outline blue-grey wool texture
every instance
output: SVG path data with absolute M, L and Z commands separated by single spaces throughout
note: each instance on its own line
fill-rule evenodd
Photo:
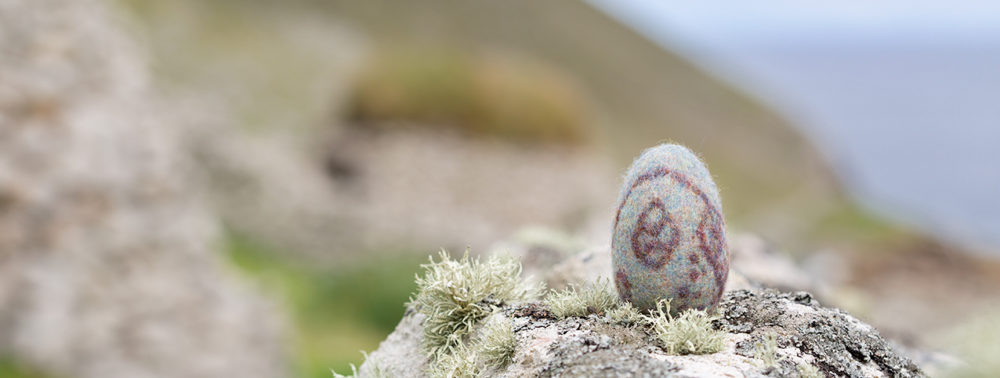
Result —
M 612 237 L 613 270 L 616 286 L 620 297 L 640 309 L 654 308 L 659 299 L 671 299 L 671 311 L 675 313 L 687 309 L 706 309 L 718 303 L 724 289 L 729 269 L 729 254 L 719 192 L 703 162 L 686 147 L 673 144 L 663 144 L 646 150 L 634 161 L 626 174 L 619 199 Z

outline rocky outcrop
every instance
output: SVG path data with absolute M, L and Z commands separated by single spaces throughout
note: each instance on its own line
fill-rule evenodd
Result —
M 140 52 L 127 38 L 103 2 L 88 0 L 0 0 L 0 305 L 0 352 L 42 367 L 55 374 L 88 377 L 272 377 L 286 374 L 279 324 L 274 307 L 233 280 L 212 251 L 216 247 L 214 218 L 200 205 L 197 176 L 174 135 L 173 112 L 162 108 L 148 85 L 148 75 Z
M 924 375 L 914 363 L 894 350 L 873 328 L 838 310 L 822 307 L 808 292 L 782 293 L 771 290 L 760 291 L 739 290 L 726 293 L 719 307 L 720 317 L 714 326 L 727 332 L 724 350 L 716 354 L 679 356 L 669 355 L 657 346 L 648 330 L 640 326 L 620 324 L 601 314 L 557 320 L 538 303 L 505 307 L 501 312 L 513 320 L 517 344 L 512 362 L 500 369 L 489 371 L 491 376 L 670 376 L 690 377 L 711 376 L 775 376 L 798 377 L 811 367 L 828 376 L 871 377 L 911 377 Z M 420 315 L 410 312 L 379 349 L 372 353 L 361 369 L 362 376 L 377 369 L 392 376 L 402 375 L 406 372 L 427 371 L 428 365 L 419 349 L 422 326 Z M 776 339 L 776 348 L 769 351 L 761 347 L 770 336 Z M 761 353 L 774 353 L 770 358 Z M 775 363 L 767 364 L 769 358 Z
M 691 377 L 712 376 L 756 377 L 763 376 L 801 377 L 830 376 L 866 377 L 915 377 L 924 375 L 919 367 L 870 326 L 840 310 L 823 306 L 806 291 L 786 292 L 760 288 L 756 278 L 733 271 L 728 289 L 715 311 L 712 328 L 724 332 L 724 345 L 721 352 L 702 355 L 670 355 L 658 343 L 654 330 L 640 321 L 624 321 L 598 309 L 583 317 L 556 318 L 543 302 L 501 305 L 497 311 L 511 320 L 516 340 L 511 362 L 501 366 L 485 367 L 483 375 L 510 377 L 533 376 L 667 376 Z M 423 332 L 423 315 L 411 307 L 392 334 L 368 358 L 358 373 L 363 376 L 406 375 L 428 371 L 430 363 L 420 348 Z M 610 271 L 610 258 L 607 250 L 561 251 L 550 242 L 548 249 L 526 243 L 501 243 L 523 260 L 552 264 L 552 256 L 564 256 L 564 260 L 549 268 L 527 265 L 524 270 L 540 274 L 536 279 L 557 285 L 578 284 Z M 764 252 L 742 250 L 763 247 L 759 240 L 747 235 L 733 238 L 734 269 L 740 269 L 740 262 Z M 793 283 L 799 280 L 796 274 L 787 277 L 773 276 L 777 282 Z

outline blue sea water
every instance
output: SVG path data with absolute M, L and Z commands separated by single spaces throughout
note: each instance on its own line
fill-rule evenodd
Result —
M 970 10 L 969 16 L 955 15 L 933 28 L 906 24 L 907 19 L 885 19 L 898 25 L 888 30 L 870 19 L 878 19 L 878 13 L 863 9 L 868 24 L 857 20 L 856 10 L 841 19 L 828 22 L 819 14 L 813 27 L 793 14 L 788 17 L 771 14 L 756 18 L 694 12 L 677 16 L 677 7 L 650 7 L 641 0 L 592 0 L 593 4 L 657 42 L 691 60 L 711 74 L 730 83 L 770 105 L 802 129 L 828 157 L 842 180 L 860 201 L 890 217 L 951 240 L 1000 256 L 1000 28 L 962 24 L 963 17 L 980 21 L 982 15 Z M 934 21 L 932 12 L 921 16 Z M 786 32 L 780 22 L 789 22 Z M 756 28 L 753 22 L 768 23 Z

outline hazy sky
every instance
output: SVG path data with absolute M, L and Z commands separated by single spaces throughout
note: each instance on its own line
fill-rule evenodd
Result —
M 941 38 L 950 39 L 1000 39 L 1000 0 L 894 0 L 888 1 L 866 0 L 843 0 L 820 2 L 794 0 L 738 1 L 705 0 L 688 2 L 656 0 L 588 0 L 594 5 L 647 27 L 669 28 L 680 38 L 710 39 L 716 42 L 743 40 L 776 40 L 823 37 L 832 38 L 854 37 L 877 38 L 901 38 L 923 41 Z

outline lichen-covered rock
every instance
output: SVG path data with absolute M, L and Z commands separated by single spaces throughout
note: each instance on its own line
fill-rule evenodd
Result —
M 808 362 L 827 375 L 854 377 L 890 376 L 897 377 L 922 376 L 921 371 L 911 360 L 899 353 L 871 326 L 837 309 L 824 308 L 807 292 L 783 293 L 772 290 L 758 291 L 740 290 L 729 293 L 719 306 L 722 316 L 718 321 L 718 327 L 731 333 L 752 335 L 751 340 L 736 344 L 736 354 L 751 357 L 758 357 L 753 345 L 762 335 L 776 335 L 778 342 L 779 358 L 787 354 L 791 362 L 793 355 L 808 358 Z M 782 371 L 795 371 L 797 366 L 779 360 L 775 369 Z
M 631 302 L 639 309 L 651 309 L 662 299 L 672 299 L 673 308 L 678 311 L 689 308 L 706 309 L 718 302 L 724 290 L 729 271 L 729 259 L 724 220 L 718 190 L 704 164 L 684 146 L 665 144 L 645 150 L 633 163 L 626 174 L 614 223 L 612 239 L 613 272 L 617 288 L 622 299 Z
M 497 312 L 510 319 L 516 342 L 509 363 L 498 366 L 479 366 L 477 372 L 481 376 L 511 377 L 664 376 L 692 377 L 713 376 L 749 377 L 774 376 L 801 377 L 824 375 L 878 377 L 911 377 L 924 375 L 912 361 L 896 350 L 872 327 L 839 310 L 823 307 L 807 292 L 784 293 L 757 288 L 745 281 L 738 288 L 730 287 L 716 308 L 718 317 L 711 323 L 713 328 L 724 333 L 721 352 L 701 355 L 670 355 L 654 329 L 640 319 L 615 316 L 615 310 L 588 309 L 587 315 L 560 318 L 543 302 L 498 305 Z M 359 370 L 362 376 L 423 376 L 433 365 L 421 351 L 424 321 L 420 312 L 410 309 L 396 329 L 369 357 Z M 575 284 L 590 280 L 599 271 L 606 271 L 611 262 L 601 258 L 609 253 L 605 251 L 585 252 L 567 258 L 552 270 L 542 265 L 531 268 L 551 272 L 544 280 L 551 281 L 553 276 L 562 277 Z M 476 335 L 484 330 L 483 324 L 478 324 L 469 334 Z M 471 336 L 469 341 L 474 347 L 476 339 Z
M 534 376 L 548 377 L 557 376 L 672 376 L 685 377 L 722 376 L 745 377 L 776 376 L 799 377 L 804 371 L 815 370 L 826 375 L 858 377 L 916 377 L 924 375 L 915 364 L 894 350 L 873 328 L 838 310 L 822 307 L 807 293 L 738 290 L 726 293 L 719 305 L 722 317 L 715 321 L 715 327 L 726 332 L 723 351 L 714 354 L 678 356 L 668 354 L 658 346 L 646 327 L 618 323 L 603 314 L 557 319 L 543 306 L 536 303 L 503 306 L 499 311 L 512 320 L 517 341 L 512 361 L 506 365 L 483 370 L 485 376 L 511 377 Z M 420 315 L 410 311 L 397 328 L 365 362 L 360 371 L 362 376 L 371 376 L 376 369 L 391 376 L 418 376 L 427 369 L 426 355 L 419 352 L 421 329 Z M 773 349 L 762 351 L 760 346 L 767 337 L 778 341 Z

